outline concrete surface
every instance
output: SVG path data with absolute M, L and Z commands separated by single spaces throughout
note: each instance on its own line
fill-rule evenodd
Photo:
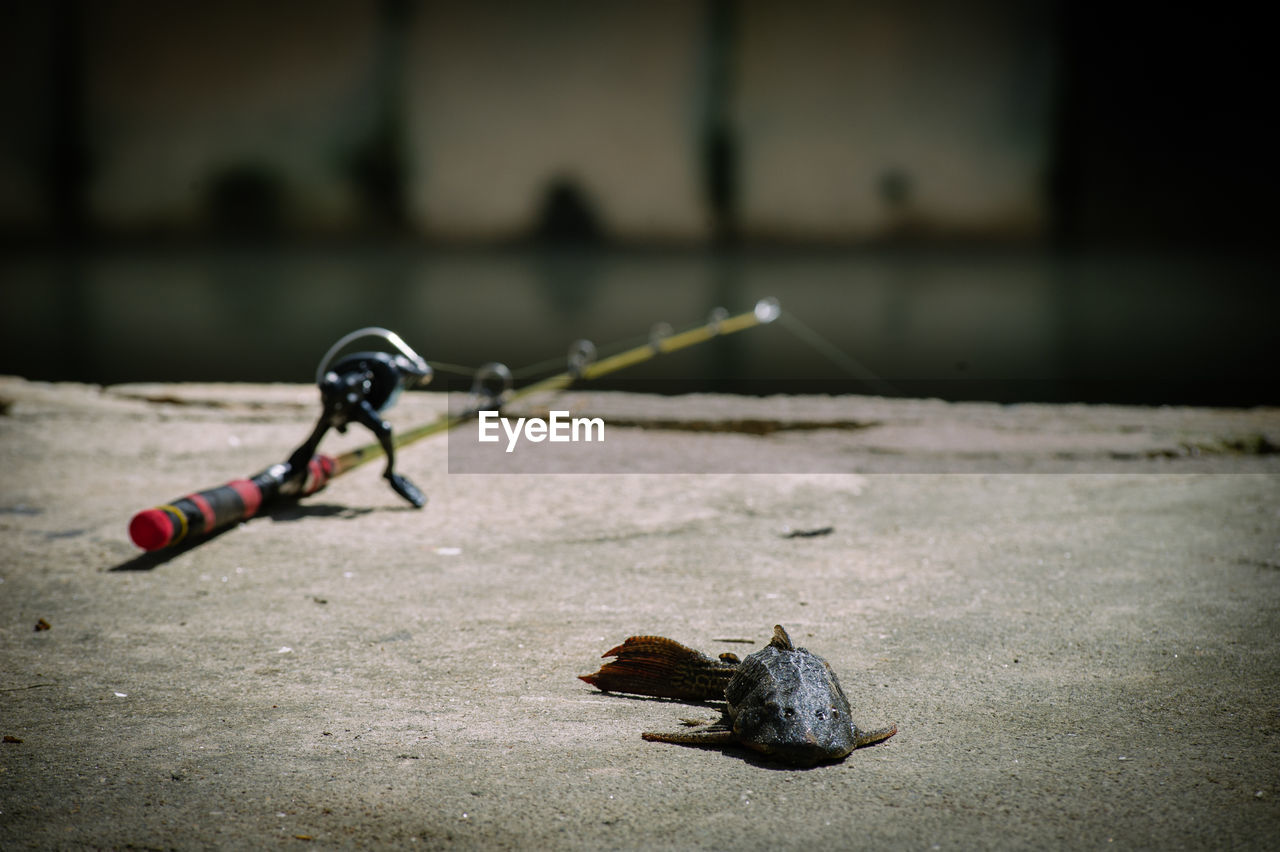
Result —
M 407 509 L 370 468 L 350 473 L 301 504 L 252 521 L 167 559 L 138 559 L 124 532 L 132 512 L 278 462 L 309 430 L 315 389 L 290 386 L 55 386 L 1 379 L 0 408 L 0 849 L 385 847 L 412 848 L 1273 848 L 1280 831 L 1280 496 L 1277 413 L 988 406 L 859 399 L 747 401 L 652 400 L 576 394 L 575 408 L 609 411 L 619 430 L 679 471 L 684 459 L 780 458 L 773 474 L 450 475 L 446 439 L 428 439 L 404 450 L 400 466 L 431 495 L 425 511 Z M 778 622 L 837 669 L 861 725 L 897 722 L 899 735 L 833 766 L 785 770 L 736 749 L 704 750 L 641 741 L 640 734 L 714 709 L 600 694 L 576 679 L 627 634 L 657 632 L 711 652 L 750 652 Z M 744 421 L 784 422 L 792 413 L 875 425 L 765 431 L 741 428 Z M 440 395 L 410 395 L 393 414 L 399 424 L 419 423 L 443 409 Z M 794 469 L 789 453 L 829 457 L 835 475 Z M 825 537 L 784 538 L 786 529 L 833 526 Z

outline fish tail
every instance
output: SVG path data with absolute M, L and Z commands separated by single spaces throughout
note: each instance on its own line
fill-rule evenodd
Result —
M 595 674 L 578 676 L 584 681 L 606 692 L 618 692 L 690 700 L 720 700 L 724 698 L 724 688 L 737 668 L 736 658 L 727 655 L 721 660 L 712 659 L 704 654 L 665 637 L 651 636 L 633 636 L 601 656 L 617 658 L 605 664 Z

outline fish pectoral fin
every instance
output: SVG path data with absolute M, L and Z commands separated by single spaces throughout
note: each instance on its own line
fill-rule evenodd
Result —
M 854 748 L 870 745 L 886 740 L 897 733 L 896 723 L 887 727 L 867 732 L 859 731 L 855 743 Z
M 720 723 L 699 723 L 700 727 L 696 730 L 669 732 L 642 732 L 642 738 L 649 741 L 698 746 L 711 746 L 731 744 L 737 742 L 737 737 L 729 727 Z
M 678 720 L 684 725 L 690 727 L 696 727 L 716 725 L 719 720 L 712 720 L 698 719 L 686 717 L 682 717 Z

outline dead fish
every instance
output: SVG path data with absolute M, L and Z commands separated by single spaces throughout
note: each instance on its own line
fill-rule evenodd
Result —
M 779 761 L 802 766 L 843 759 L 856 748 L 880 742 L 897 733 L 896 724 L 870 731 L 860 730 L 852 721 L 850 706 L 833 670 L 823 658 L 793 644 L 783 627 L 776 625 L 769 645 L 741 660 L 729 652 L 715 659 L 663 636 L 634 636 L 601 656 L 616 657 L 594 673 L 579 678 L 603 691 L 702 701 L 724 701 L 727 707 L 721 719 L 683 732 L 644 732 L 645 740 L 703 746 L 739 743 Z

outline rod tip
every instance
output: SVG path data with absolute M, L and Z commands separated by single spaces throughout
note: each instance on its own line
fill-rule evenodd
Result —
M 780 316 L 781 310 L 779 302 L 775 297 L 768 297 L 758 301 L 755 306 L 754 313 L 757 321 L 763 324 L 772 322 Z

